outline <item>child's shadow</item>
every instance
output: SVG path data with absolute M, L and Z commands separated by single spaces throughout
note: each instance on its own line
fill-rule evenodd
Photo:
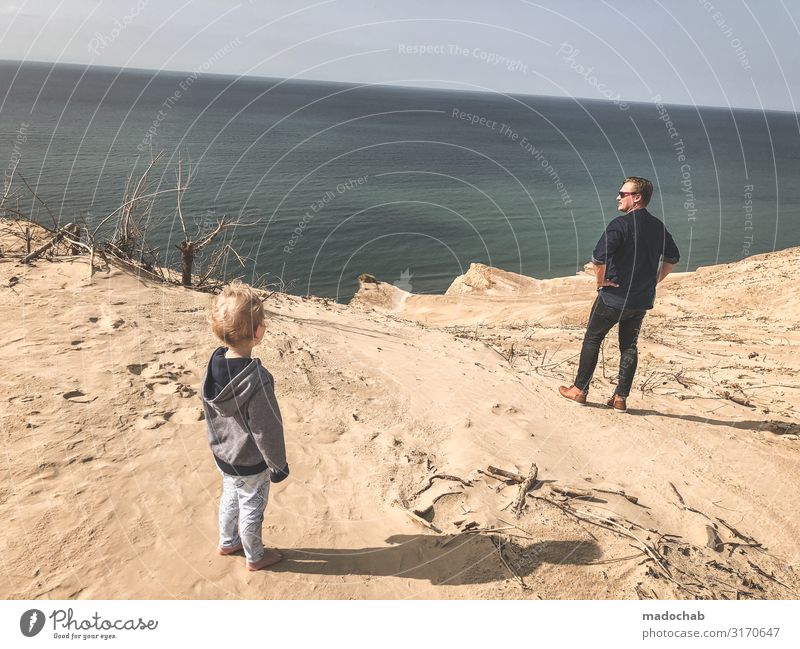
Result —
M 353 549 L 301 548 L 280 550 L 285 560 L 274 566 L 272 571 L 328 575 L 350 575 L 395 576 L 416 579 L 425 579 L 434 584 L 460 585 L 485 583 L 507 579 L 511 576 L 499 557 L 497 547 L 489 537 L 477 534 L 460 535 L 395 535 L 388 538 L 389 546 Z M 523 546 L 510 539 L 503 543 L 503 556 L 521 578 L 531 574 L 540 564 L 586 564 L 598 560 L 602 555 L 600 547 L 592 541 L 542 541 Z

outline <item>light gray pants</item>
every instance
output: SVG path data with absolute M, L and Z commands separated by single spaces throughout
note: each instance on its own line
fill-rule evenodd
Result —
M 219 509 L 220 549 L 242 546 L 248 563 L 255 563 L 261 559 L 265 551 L 262 539 L 262 524 L 267 503 L 270 484 L 269 471 L 250 476 L 233 476 L 222 473 L 223 479 L 223 488 Z

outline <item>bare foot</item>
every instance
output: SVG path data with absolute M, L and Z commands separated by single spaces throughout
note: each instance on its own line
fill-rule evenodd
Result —
M 260 560 L 252 564 L 248 562 L 246 565 L 249 571 L 255 571 L 267 568 L 279 562 L 283 559 L 282 555 L 277 552 L 266 549 L 264 554 Z
M 218 554 L 223 556 L 227 556 L 242 551 L 243 547 L 240 543 L 239 545 L 227 547 L 218 547 Z

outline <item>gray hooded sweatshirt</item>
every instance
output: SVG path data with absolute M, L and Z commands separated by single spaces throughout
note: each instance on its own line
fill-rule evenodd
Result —
M 201 383 L 201 397 L 207 423 L 209 445 L 219 468 L 225 473 L 233 475 L 251 475 L 269 468 L 271 482 L 278 482 L 288 476 L 289 472 L 286 455 L 281 413 L 274 393 L 274 379 L 262 365 L 259 359 L 253 359 L 240 371 L 226 383 L 219 393 L 214 388 L 213 366 L 223 361 L 226 348 L 217 348 L 209 361 Z

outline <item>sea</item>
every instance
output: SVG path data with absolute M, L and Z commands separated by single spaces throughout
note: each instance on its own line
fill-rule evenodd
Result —
M 580 273 L 607 223 L 617 216 L 615 197 L 625 176 L 650 177 L 656 189 L 649 210 L 665 222 L 682 254 L 676 271 L 739 260 L 747 256 L 800 245 L 800 119 L 797 113 L 664 104 L 657 96 L 648 104 L 434 89 L 0 61 L 0 160 L 9 194 L 5 203 L 48 224 L 81 222 L 110 237 L 115 213 L 155 156 L 159 158 L 142 185 L 142 193 L 153 196 L 153 204 L 136 206 L 149 243 L 165 265 L 179 266 L 177 246 L 185 237 L 177 209 L 177 174 L 189 185 L 181 194 L 181 211 L 188 236 L 198 242 L 222 220 L 229 225 L 197 256 L 195 270 L 201 272 L 216 259 L 220 276 L 276 286 L 295 294 L 311 294 L 347 302 L 356 290 L 362 272 L 415 293 L 441 293 L 475 261 L 541 279 Z

